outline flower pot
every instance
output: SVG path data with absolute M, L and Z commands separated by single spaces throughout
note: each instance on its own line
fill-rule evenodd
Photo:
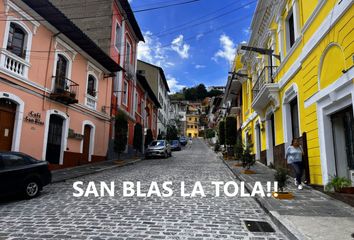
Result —
M 252 170 L 246 169 L 247 170 L 243 170 L 242 173 L 245 174 L 255 174 L 256 172 Z
M 272 196 L 276 199 L 285 199 L 289 200 L 294 198 L 293 194 L 290 192 L 272 192 Z
M 336 190 L 336 192 L 341 193 L 350 194 L 354 194 L 354 187 L 344 187 L 338 190 Z
M 233 165 L 236 167 L 242 167 L 244 165 L 241 163 L 237 163 Z

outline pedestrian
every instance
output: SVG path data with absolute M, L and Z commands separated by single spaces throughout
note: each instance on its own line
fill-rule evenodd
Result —
M 287 149 L 285 157 L 287 161 L 287 163 L 291 165 L 295 171 L 296 177 L 294 180 L 296 185 L 300 191 L 303 187 L 301 183 L 301 180 L 303 172 L 303 166 L 302 162 L 303 150 L 300 144 L 299 143 L 298 139 L 293 139 L 291 144 Z
M 189 141 L 189 148 L 191 148 L 192 144 L 192 138 L 190 136 L 188 143 Z

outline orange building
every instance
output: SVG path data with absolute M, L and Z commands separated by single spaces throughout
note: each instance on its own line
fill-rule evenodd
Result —
M 107 154 L 111 120 L 111 99 L 113 75 L 122 69 L 115 61 L 62 13 L 50 3 L 45 0 L 32 1 L 28 0 L 18 1 L 6 1 L 0 0 L 0 11 L 4 13 L 5 21 L 0 21 L 0 38 L 3 44 L 0 54 L 0 150 L 9 151 L 20 151 L 51 163 L 52 168 L 59 168 L 73 166 L 91 162 L 104 160 Z

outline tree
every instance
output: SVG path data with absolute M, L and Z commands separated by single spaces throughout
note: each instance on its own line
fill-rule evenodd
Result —
M 133 142 L 133 146 L 136 151 L 137 152 L 141 152 L 142 146 L 142 136 L 143 138 L 142 125 L 140 123 L 136 123 L 134 127 L 134 133 Z
M 207 96 L 210 97 L 219 96 L 223 94 L 223 92 L 219 90 L 213 89 L 209 91 Z
M 208 93 L 204 84 L 199 84 L 196 88 L 196 97 L 198 100 L 205 99 L 203 98 L 207 97 Z
M 219 141 L 220 145 L 224 145 L 225 143 L 225 123 L 224 121 L 220 121 L 219 124 Z
M 225 128 L 225 141 L 226 145 L 232 146 L 236 144 L 237 136 L 237 123 L 236 118 L 232 116 L 228 116 L 226 119 Z
M 167 141 L 174 140 L 178 139 L 178 131 L 176 127 L 177 126 L 171 125 L 167 125 L 167 129 L 166 138 Z
M 253 166 L 255 164 L 255 160 L 251 153 L 252 144 L 251 143 L 247 143 L 244 149 L 242 159 L 243 167 L 249 170 L 251 166 Z
M 242 141 L 241 135 L 239 134 L 238 134 L 236 143 L 234 147 L 234 153 L 237 161 L 238 160 L 242 160 L 244 147 Z
M 215 131 L 213 129 L 209 128 L 210 129 L 206 129 L 205 134 L 205 138 L 210 139 L 214 137 L 215 137 Z
M 147 129 L 147 130 L 145 138 L 145 147 L 147 147 L 153 140 L 153 136 L 152 131 L 151 129 Z
M 115 120 L 115 128 L 114 145 L 114 149 L 118 154 L 118 158 L 119 158 L 121 153 L 125 151 L 127 143 L 128 126 L 128 122 L 124 114 L 120 113 L 116 115 Z

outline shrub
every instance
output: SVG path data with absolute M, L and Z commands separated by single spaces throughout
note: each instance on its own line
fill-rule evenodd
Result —
M 243 153 L 242 159 L 243 167 L 247 169 L 249 169 L 255 164 L 255 160 L 252 154 L 251 153 L 252 144 L 247 143 L 245 147 Z
M 237 136 L 237 122 L 236 118 L 232 116 L 228 116 L 226 119 L 225 126 L 225 144 L 231 146 L 235 145 L 236 144 Z
M 285 187 L 286 187 L 287 183 L 288 175 L 288 170 L 284 168 L 278 168 L 277 170 L 276 168 L 276 173 L 274 175 L 275 181 L 279 182 L 278 183 L 278 187 L 280 192 L 283 192 Z
M 350 187 L 351 185 L 351 180 L 344 177 L 340 177 L 337 176 L 333 177 L 332 177 L 329 183 L 328 182 L 325 188 L 326 191 L 332 191 L 330 190 L 339 191 L 343 188 L 346 187 Z
M 242 160 L 244 149 L 244 148 L 241 137 L 240 135 L 238 138 L 237 136 L 237 140 L 236 143 L 234 147 L 234 153 L 237 161 L 238 160 Z

